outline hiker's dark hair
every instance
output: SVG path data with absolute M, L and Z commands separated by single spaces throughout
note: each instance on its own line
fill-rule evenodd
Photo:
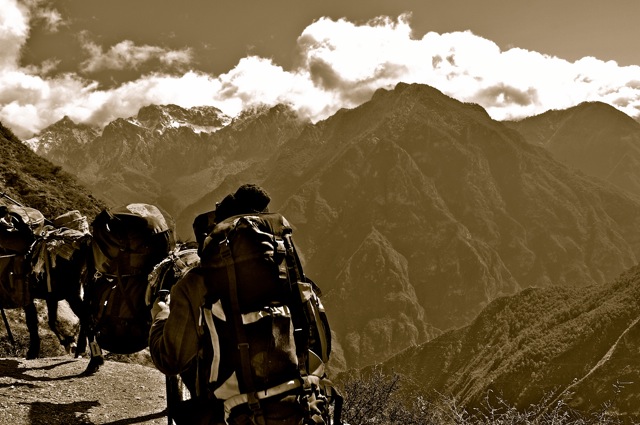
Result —
M 220 222 L 230 217 L 235 215 L 256 213 L 267 212 L 269 203 L 271 199 L 267 192 L 258 185 L 249 183 L 240 186 L 235 193 L 227 195 L 222 201 L 216 204 L 215 217 L 216 222 Z
M 234 194 L 238 214 L 258 212 L 266 212 L 269 203 L 271 199 L 267 192 L 259 186 L 254 184 L 244 184 L 238 188 Z

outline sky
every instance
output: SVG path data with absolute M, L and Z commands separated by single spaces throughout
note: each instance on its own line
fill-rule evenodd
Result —
M 369 100 L 376 89 L 391 89 L 399 82 L 427 84 L 460 101 L 481 104 L 495 120 L 518 119 L 554 109 L 565 109 L 586 101 L 603 101 L 640 120 L 640 25 L 640 1 L 634 0 L 133 0 L 0 0 L 0 121 L 24 140 L 68 115 L 73 121 L 101 127 L 117 118 L 134 117 L 141 107 L 151 104 L 175 104 L 186 108 L 207 105 L 217 107 L 230 116 L 257 105 L 289 104 L 303 116 L 315 122 L 327 118 L 341 108 L 353 108 Z

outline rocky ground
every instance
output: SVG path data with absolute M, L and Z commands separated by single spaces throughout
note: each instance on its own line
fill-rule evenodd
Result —
M 89 360 L 64 356 L 28 360 L 21 358 L 0 358 L 0 424 L 25 425 L 50 425 L 107 424 L 114 425 L 137 424 L 167 424 L 165 389 L 165 377 L 156 369 L 138 364 L 117 362 L 107 360 L 98 372 L 91 376 L 81 376 Z

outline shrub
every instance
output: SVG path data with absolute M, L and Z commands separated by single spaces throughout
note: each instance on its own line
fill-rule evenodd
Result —
M 488 393 L 481 407 L 469 409 L 459 404 L 454 397 L 438 394 L 428 397 L 421 393 L 417 384 L 397 374 L 388 374 L 377 367 L 365 374 L 358 372 L 342 375 L 337 381 L 342 388 L 345 400 L 342 416 L 346 424 L 353 425 L 375 424 L 394 425 L 545 425 L 615 425 L 635 422 L 626 422 L 618 416 L 611 414 L 611 403 L 605 404 L 598 412 L 584 413 L 572 409 L 567 402 L 570 394 L 558 399 L 556 395 L 550 394 L 524 411 L 519 410 L 505 401 L 501 396 L 492 392 Z

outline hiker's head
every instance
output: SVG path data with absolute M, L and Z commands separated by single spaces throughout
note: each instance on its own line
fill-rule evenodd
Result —
M 258 185 L 252 184 L 244 184 L 238 188 L 234 194 L 229 194 L 220 202 L 216 204 L 215 217 L 216 222 L 220 222 L 227 218 L 235 215 L 267 212 L 270 198 L 266 191 Z
M 270 198 L 266 191 L 260 187 L 254 184 L 244 184 L 238 188 L 234 195 L 237 210 L 239 214 L 266 212 L 270 199 Z

